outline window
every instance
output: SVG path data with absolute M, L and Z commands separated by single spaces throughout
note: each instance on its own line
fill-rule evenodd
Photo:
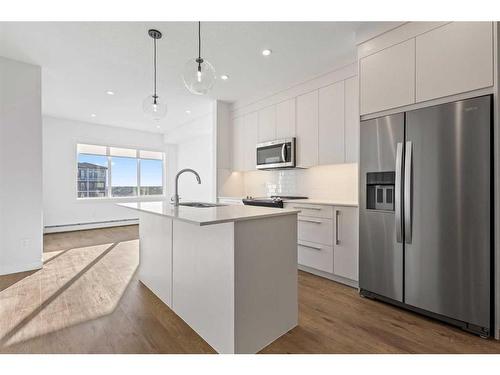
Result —
M 78 153 L 78 177 L 77 184 L 78 188 L 77 193 L 78 198 L 85 198 L 106 197 L 108 194 L 106 187 L 108 184 L 108 164 L 107 157 L 102 155 L 94 154 Z
M 139 151 L 140 175 L 140 195 L 163 195 L 163 183 L 162 185 L 163 177 L 163 153 L 147 151 Z
M 77 198 L 129 197 L 163 195 L 164 191 L 163 183 L 164 171 L 164 154 L 160 152 L 91 145 L 77 144 Z

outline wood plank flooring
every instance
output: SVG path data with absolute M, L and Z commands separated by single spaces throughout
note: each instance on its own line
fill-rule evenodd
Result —
M 44 269 L 0 277 L 0 353 L 214 353 L 213 349 L 145 287 L 137 280 L 138 254 L 138 226 L 121 227 L 44 235 Z M 299 326 L 262 350 L 262 353 L 500 353 L 500 342 L 482 339 L 436 321 L 375 301 L 359 297 L 357 290 L 299 271 Z

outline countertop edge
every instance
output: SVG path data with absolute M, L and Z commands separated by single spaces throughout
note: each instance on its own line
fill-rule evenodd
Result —
M 118 206 L 140 212 L 155 215 L 162 217 L 181 221 L 200 226 L 204 226 L 235 222 L 253 220 L 264 218 L 276 217 L 296 214 L 300 214 L 300 210 L 295 209 L 291 209 L 281 210 L 274 213 L 254 215 L 236 218 L 230 218 L 217 220 L 205 221 L 200 221 L 190 220 L 185 218 L 167 215 L 149 210 L 126 206 L 119 203 L 117 203 Z

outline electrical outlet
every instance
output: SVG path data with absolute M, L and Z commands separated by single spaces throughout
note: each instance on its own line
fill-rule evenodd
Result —
M 27 238 L 23 239 L 22 240 L 22 246 L 23 248 L 27 248 L 30 247 L 31 242 L 30 239 L 25 239 Z

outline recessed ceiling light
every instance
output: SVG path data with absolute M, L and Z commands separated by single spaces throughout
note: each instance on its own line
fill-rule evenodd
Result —
M 191 111 L 190 110 L 186 110 L 185 113 L 187 114 L 191 114 Z
M 263 56 L 267 56 L 271 55 L 272 51 L 273 50 L 268 49 L 264 49 L 263 51 L 262 49 L 262 54 Z
M 157 126 L 155 127 L 159 129 L 160 127 L 160 125 L 155 125 Z
M 114 91 L 109 90 L 105 92 L 107 93 L 105 94 L 111 95 L 115 95 Z
M 96 117 L 96 115 L 97 114 L 93 113 L 89 116 L 94 117 Z
M 226 80 L 230 77 L 227 75 L 222 75 L 219 77 L 223 80 Z

